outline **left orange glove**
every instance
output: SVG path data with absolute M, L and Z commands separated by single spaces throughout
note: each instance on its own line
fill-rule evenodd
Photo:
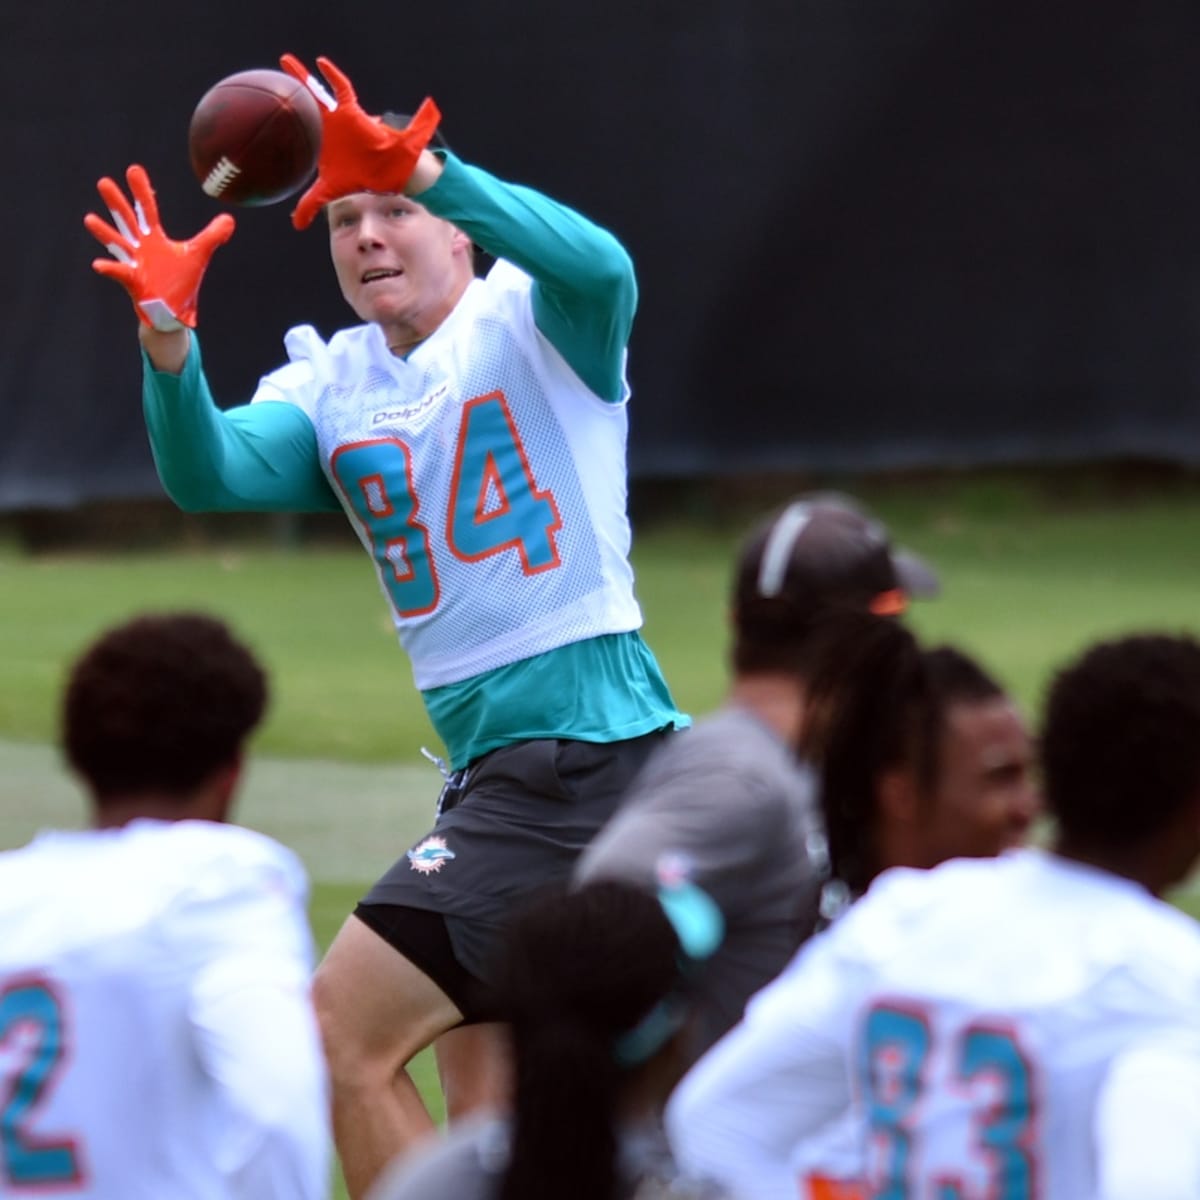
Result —
M 321 106 L 322 136 L 317 179 L 304 194 L 291 217 L 297 230 L 306 228 L 323 206 L 333 200 L 357 192 L 402 193 L 416 166 L 420 154 L 432 138 L 442 115 L 434 101 L 426 97 L 407 127 L 400 131 L 363 111 L 349 80 L 328 58 L 318 57 L 317 66 L 333 88 L 333 95 L 294 55 L 286 54 L 280 58 L 281 67 L 311 90 Z
M 113 259 L 94 259 L 92 269 L 119 282 L 129 294 L 142 323 L 164 332 L 195 326 L 199 286 L 216 247 L 230 239 L 236 224 L 230 214 L 217 215 L 197 236 L 184 242 L 169 239 L 162 228 L 155 195 L 144 167 L 134 164 L 125 173 L 134 202 L 132 206 L 115 181 L 105 176 L 98 183 L 98 192 L 113 216 L 113 226 L 91 212 L 84 217 L 85 228 L 107 248 Z

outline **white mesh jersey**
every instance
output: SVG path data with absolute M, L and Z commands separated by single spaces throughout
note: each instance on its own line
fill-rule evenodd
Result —
M 510 263 L 498 261 L 485 280 L 474 280 L 448 319 L 404 360 L 391 353 L 377 325 L 340 330 L 326 344 L 311 326 L 293 327 L 284 338 L 290 362 L 262 379 L 253 401 L 283 400 L 301 407 L 313 422 L 324 469 L 367 550 L 372 554 L 420 690 L 447 685 L 584 638 L 640 628 L 641 614 L 633 592 L 625 482 L 626 404 L 606 402 L 587 388 L 533 323 L 530 277 Z
M 42 834 L 25 848 L 0 854 L 0 1196 L 75 1196 L 98 1200 L 310 1200 L 327 1195 L 330 1159 L 324 1071 L 308 990 L 313 956 L 305 913 L 306 878 L 295 856 L 265 837 L 241 828 L 207 822 L 137 821 L 120 830 Z
M 1032 850 L 997 859 L 953 861 L 929 872 L 895 871 L 882 876 L 837 925 L 804 948 L 784 974 L 752 1000 L 746 1019 L 684 1082 L 671 1108 L 671 1130 L 686 1163 L 739 1182 L 743 1194 L 760 1200 L 797 1194 L 796 1166 L 812 1157 L 797 1149 L 853 1103 L 859 1114 L 866 1194 L 917 1200 L 1137 1200 L 1200 1197 L 1200 927 L 1132 883 Z

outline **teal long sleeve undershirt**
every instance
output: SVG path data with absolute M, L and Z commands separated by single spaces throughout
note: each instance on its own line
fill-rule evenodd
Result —
M 199 340 L 193 332 L 187 358 L 180 375 L 155 370 L 147 356 L 143 355 L 143 409 L 156 469 L 170 498 L 184 511 L 339 511 L 342 507 L 322 471 L 315 431 L 306 413 L 292 404 L 270 401 L 222 412 L 215 404 L 204 375 Z
M 569 208 L 529 188 L 504 182 L 446 152 L 443 172 L 434 185 L 414 198 L 431 211 L 460 228 L 488 253 L 516 264 L 534 279 L 532 305 L 536 325 L 586 385 L 605 400 L 613 402 L 623 399 L 624 358 L 637 302 L 636 279 L 630 257 L 614 235 Z

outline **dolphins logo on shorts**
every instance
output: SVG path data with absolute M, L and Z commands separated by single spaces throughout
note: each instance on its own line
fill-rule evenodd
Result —
M 440 871 L 445 864 L 456 857 L 455 853 L 449 849 L 444 838 L 435 835 L 429 837 L 407 852 L 411 867 L 419 873 L 428 875 Z

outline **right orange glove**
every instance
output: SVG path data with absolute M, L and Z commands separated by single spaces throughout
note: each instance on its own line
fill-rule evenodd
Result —
M 197 236 L 184 242 L 169 239 L 162 228 L 154 192 L 144 167 L 134 164 L 125 173 L 134 202 L 132 206 L 115 181 L 105 176 L 98 183 L 98 191 L 110 211 L 114 225 L 89 212 L 84 219 L 85 228 L 104 245 L 113 258 L 93 260 L 92 267 L 97 273 L 116 279 L 130 295 L 139 318 L 145 324 L 163 332 L 195 326 L 199 286 L 216 247 L 228 240 L 236 225 L 230 214 L 217 215 Z
M 302 196 L 291 218 L 296 229 L 306 229 L 323 206 L 332 200 L 361 191 L 384 193 L 402 193 L 416 166 L 420 154 L 432 138 L 442 115 L 434 101 L 426 97 L 407 127 L 400 131 L 365 113 L 348 78 L 327 58 L 318 57 L 317 66 L 333 88 L 333 96 L 295 56 L 287 53 L 280 58 L 281 67 L 311 90 L 321 106 L 322 136 L 317 179 Z

